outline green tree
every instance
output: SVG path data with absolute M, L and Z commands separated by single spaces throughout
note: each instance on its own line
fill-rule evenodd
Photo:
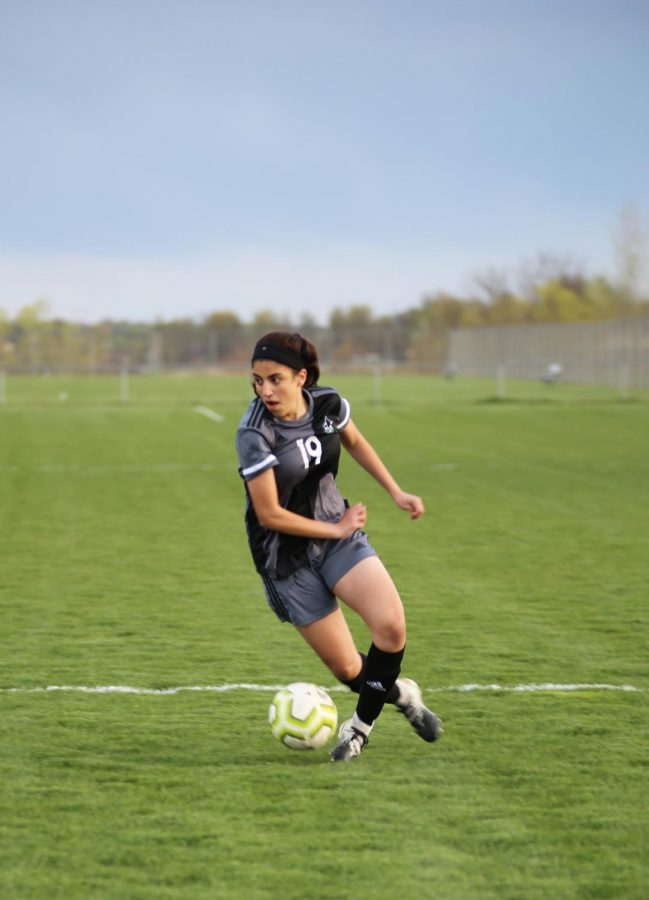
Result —
M 39 299 L 24 306 L 19 311 L 15 320 L 14 334 L 17 351 L 17 361 L 24 367 L 28 367 L 30 371 L 38 371 L 41 365 L 41 336 L 43 329 L 45 318 L 49 308 L 47 301 L 43 299 Z

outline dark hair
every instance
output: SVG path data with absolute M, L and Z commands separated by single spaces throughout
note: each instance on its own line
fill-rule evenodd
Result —
M 303 368 L 307 371 L 306 387 L 311 387 L 317 384 L 320 374 L 318 355 L 315 346 L 298 333 L 280 332 L 272 332 L 265 335 L 258 340 L 253 353 L 252 360 L 264 358 L 271 359 L 284 364 L 297 371 Z M 277 351 L 277 355 L 273 355 L 273 351 Z

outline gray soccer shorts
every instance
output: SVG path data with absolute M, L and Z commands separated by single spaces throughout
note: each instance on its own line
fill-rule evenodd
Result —
M 263 581 L 267 600 L 271 608 L 281 621 L 291 623 L 296 626 L 304 626 L 324 617 L 339 607 L 332 589 L 341 578 L 363 559 L 377 555 L 364 532 L 358 531 L 344 540 L 316 541 L 308 563 L 283 580 L 263 577 Z

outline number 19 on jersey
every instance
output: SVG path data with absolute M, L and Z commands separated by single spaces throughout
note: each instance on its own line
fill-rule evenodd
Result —
M 320 440 L 314 435 L 305 439 L 298 439 L 296 442 L 301 454 L 305 469 L 308 469 L 311 461 L 314 460 L 316 466 L 320 463 L 322 455 L 322 446 Z

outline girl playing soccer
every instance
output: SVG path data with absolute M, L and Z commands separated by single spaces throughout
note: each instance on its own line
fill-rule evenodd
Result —
M 253 560 L 263 581 L 268 602 L 281 621 L 291 622 L 336 678 L 360 695 L 353 717 L 340 726 L 339 742 L 330 755 L 334 761 L 354 759 L 361 753 L 385 702 L 394 704 L 423 739 L 432 743 L 442 732 L 440 720 L 423 704 L 420 689 L 413 680 L 399 677 L 406 639 L 404 608 L 394 583 L 365 535 L 366 507 L 360 502 L 349 507 L 335 484 L 341 445 L 389 494 L 397 506 L 416 520 L 425 512 L 421 498 L 402 491 L 377 454 L 351 420 L 349 403 L 332 388 L 318 386 L 319 368 L 316 348 L 300 335 L 275 331 L 258 340 L 252 355 L 252 381 L 256 396 L 246 411 L 236 432 L 240 471 L 246 487 L 246 527 Z M 358 651 L 338 603 L 338 599 L 357 613 L 367 625 L 372 641 L 366 656 Z

